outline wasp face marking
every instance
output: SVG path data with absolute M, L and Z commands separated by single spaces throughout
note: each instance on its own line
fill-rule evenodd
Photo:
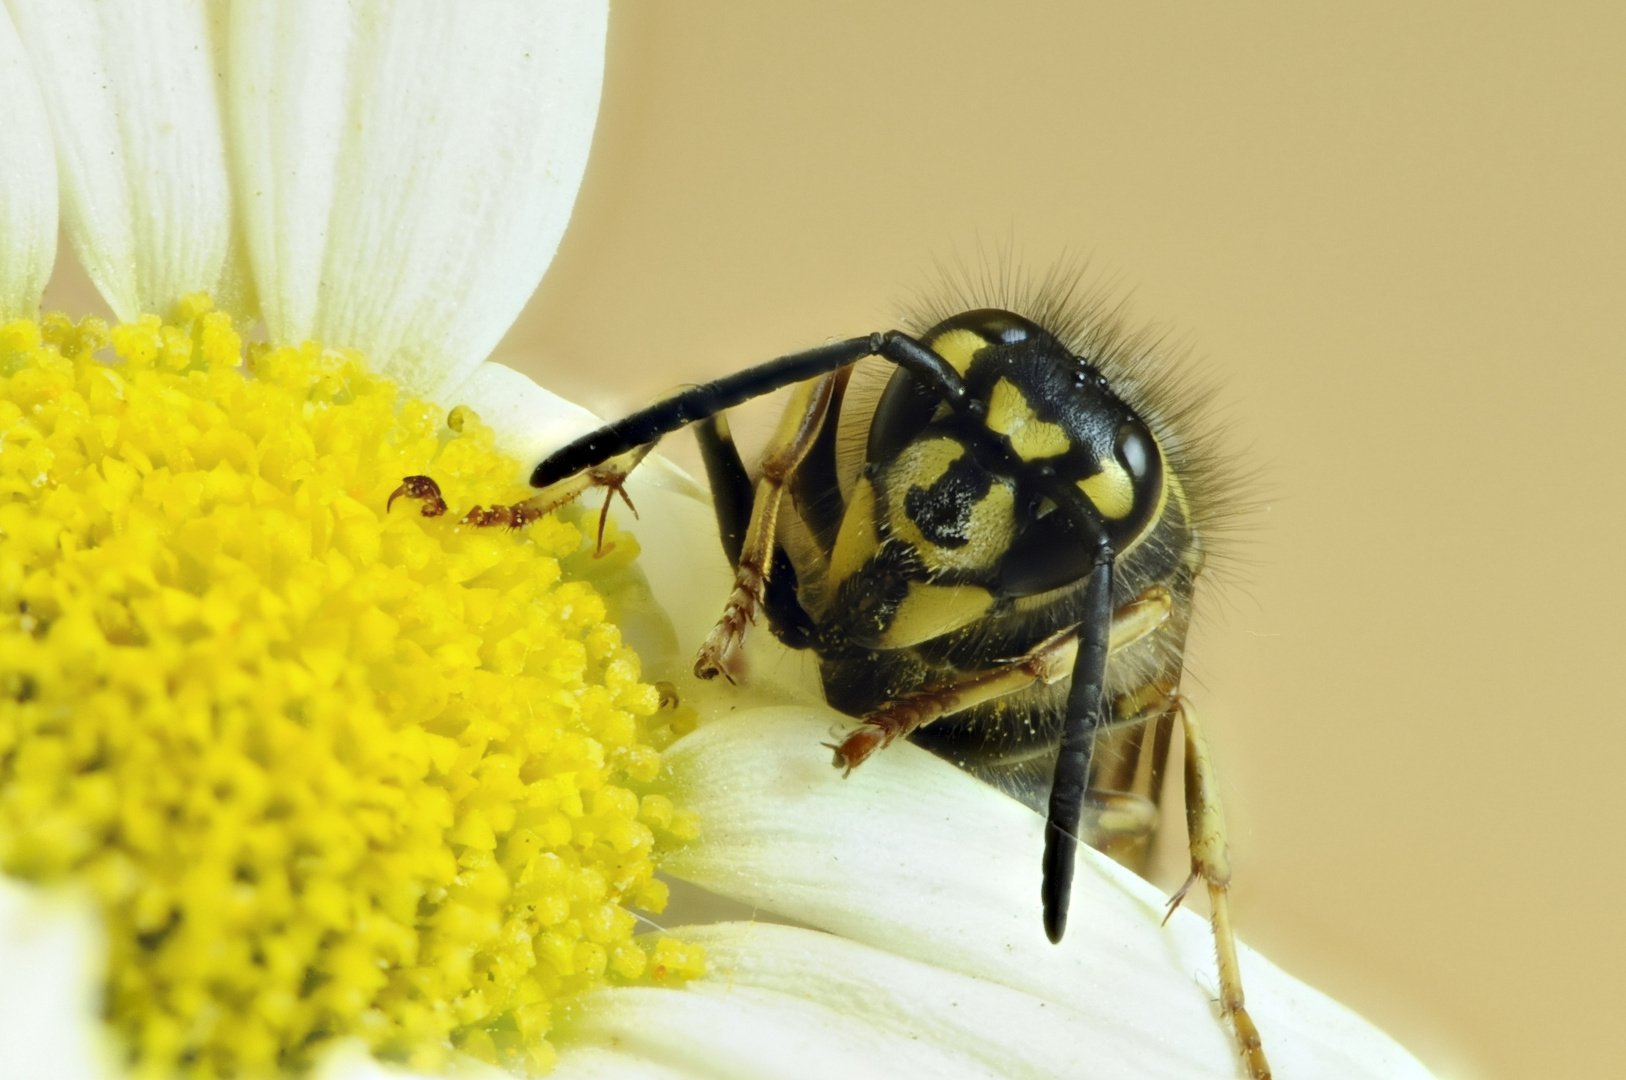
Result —
M 1224 836 L 1200 730 L 1178 692 L 1194 586 L 1218 501 L 1201 455 L 1176 428 L 1185 412 L 1142 341 L 1120 335 L 1110 322 L 1069 309 L 1064 281 L 1056 294 L 1032 297 L 1033 319 L 992 307 L 950 314 L 916 336 L 890 331 L 821 346 L 686 391 L 567 446 L 536 467 L 533 484 L 580 475 L 679 427 L 780 387 L 801 384 L 754 482 L 716 420 L 701 443 L 737 585 L 718 627 L 735 644 L 759 614 L 787 646 L 815 650 L 828 703 L 862 721 L 836 754 L 848 769 L 899 736 L 908 738 L 1047 815 L 1041 890 L 1046 934 L 1058 941 L 1066 924 L 1075 843 L 1081 838 L 1132 867 L 1145 866 L 1176 723 L 1185 731 L 1193 877 L 1208 884 L 1221 972 L 1221 1005 L 1256 1080 L 1269 1074 L 1242 1000 L 1227 916 Z M 852 364 L 878 355 L 896 366 L 866 426 L 841 420 Z M 716 674 L 709 638 L 696 673 Z M 836 444 L 856 435 L 843 458 Z
M 1103 463 L 1101 471 L 1076 483 L 1103 516 L 1110 520 L 1120 520 L 1126 517 L 1134 507 L 1134 486 L 1128 472 L 1115 461 L 1110 460 Z
M 953 329 L 929 339 L 929 346 L 960 374 L 965 375 L 976 353 L 989 345 L 989 340 L 970 329 Z
M 982 617 L 994 603 L 994 597 L 986 590 L 972 585 L 954 585 L 946 586 L 915 582 L 908 587 L 894 611 L 884 632 L 874 644 L 880 648 L 895 649 L 914 645 L 959 629 Z
M 994 384 L 987 413 L 987 426 L 995 432 L 1005 436 L 1013 452 L 1023 461 L 1028 462 L 1061 456 L 1073 448 L 1073 443 L 1065 429 L 1060 425 L 1041 420 L 1021 390 L 1007 378 L 1001 378 Z
M 955 438 L 926 438 L 906 449 L 885 472 L 891 532 L 895 538 L 912 546 L 929 573 L 944 570 L 981 570 L 993 566 L 1007 550 L 1014 527 L 1015 483 L 989 472 Z

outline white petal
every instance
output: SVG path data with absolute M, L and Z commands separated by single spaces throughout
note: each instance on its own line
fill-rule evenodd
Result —
M 572 1046 L 561 1049 L 556 1067 L 549 1075 L 551 1080 L 700 1080 L 707 1075 L 656 1063 L 621 1050 L 594 1046 Z
M 797 995 L 738 986 L 680 990 L 628 987 L 586 995 L 556 1029 L 560 1042 L 607 1045 L 661 1065 L 704 1077 L 789 1080 L 827 1080 L 832 1077 L 879 1077 L 988 1078 L 1000 1075 L 976 1060 L 951 1048 L 924 1043 L 871 1025 L 861 1016 L 813 1003 Z
M 1165 1042 L 1204 1061 L 1230 1062 L 1233 1050 L 1212 1009 L 1213 965 L 1205 921 L 1188 912 L 1177 912 L 1169 931 L 1158 928 L 1163 898 L 1155 889 L 1091 851 L 1081 851 L 1068 934 L 1061 946 L 1051 946 L 1043 936 L 1037 892 L 1043 824 L 1037 815 L 908 743 L 887 748 L 843 780 L 820 743 L 852 723 L 834 712 L 781 708 L 757 710 L 714 722 L 675 744 L 663 757 L 680 798 L 701 817 L 703 840 L 666 860 L 665 869 L 711 890 L 901 955 L 1002 984 L 1065 1005 L 1147 1046 Z M 1241 960 L 1252 1009 L 1278 1074 L 1297 1078 L 1427 1076 L 1419 1064 L 1381 1033 L 1243 947 Z
M 263 0 L 234 9 L 230 34 L 230 112 L 234 159 L 254 276 L 271 336 L 278 341 L 320 340 L 362 349 L 413 393 L 437 396 L 464 381 L 498 341 L 536 286 L 563 234 L 587 160 L 602 79 L 607 10 L 604 0 L 493 0 L 476 4 L 385 0 L 339 5 L 317 0 L 284 4 Z
M 654 482 L 641 482 L 642 466 L 627 485 L 640 517 L 631 521 L 624 508 L 617 508 L 618 523 L 638 538 L 641 551 L 638 564 L 648 578 L 656 600 L 672 620 L 680 650 L 691 652 L 705 637 L 720 614 L 733 577 L 719 542 L 715 515 L 709 502 L 667 489 Z
M 305 3 L 244 0 L 233 7 L 228 25 L 226 49 L 230 74 L 225 117 L 231 133 L 231 165 L 238 193 L 238 207 L 261 312 L 274 340 L 297 342 L 313 336 L 340 149 L 350 122 L 347 107 L 351 74 L 347 67 L 358 16 L 353 5 L 314 1 Z
M 672 933 L 706 948 L 708 976 L 689 985 L 692 991 L 727 994 L 734 987 L 752 987 L 798 997 L 853 1016 L 878 1029 L 924 1043 L 953 1048 L 1001 1075 L 1074 1079 L 1133 1075 L 1138 1080 L 1233 1076 L 1228 1060 L 1200 1060 L 1188 1047 L 1139 1043 L 1126 1032 L 1096 1024 L 1072 1009 L 984 980 L 968 977 L 816 931 L 763 923 L 735 923 L 679 928 Z
M 103 944 L 90 906 L 0 876 L 0 1076 L 10 1080 L 71 1080 L 111 1076 L 113 1071 L 105 1065 L 104 1038 L 97 1019 Z
M 5 131 L 5 167 L 0 170 L 0 324 L 12 318 L 37 316 L 42 292 L 54 265 L 57 230 L 57 180 L 54 150 L 42 100 L 13 25 L 4 8 L 0 6 L 0 131 Z
M 92 0 L 8 0 L 51 118 L 62 177 L 65 219 L 73 246 L 91 278 L 119 318 L 129 320 L 143 312 L 167 313 L 178 298 L 191 291 L 229 292 L 232 215 L 217 96 L 209 17 L 202 0 L 156 0 L 141 4 L 97 3 Z
M 478 366 L 466 381 L 440 398 L 449 406 L 461 404 L 473 409 L 495 431 L 501 449 L 521 462 L 527 477 L 531 468 L 550 452 L 601 425 L 602 421 L 588 410 L 547 390 L 525 376 L 501 364 L 489 362 Z

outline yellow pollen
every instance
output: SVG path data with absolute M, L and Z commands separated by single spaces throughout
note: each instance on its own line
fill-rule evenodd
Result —
M 190 296 L 174 318 L 113 327 L 55 316 L 0 325 L 0 872 L 36 882 L 77 884 L 98 901 L 110 942 L 104 1013 L 137 1075 L 238 1076 L 308 1068 L 329 1040 L 360 1036 L 381 1058 L 433 1070 L 457 1049 L 527 1075 L 546 1072 L 554 1057 L 546 1038 L 555 1002 L 610 978 L 686 978 L 704 969 L 698 949 L 667 939 L 640 946 L 629 907 L 661 910 L 666 887 L 652 876 L 662 847 L 694 837 L 694 819 L 663 796 L 639 793 L 659 769 L 652 720 L 661 703 L 585 575 L 603 572 L 576 527 L 550 515 L 520 532 L 459 527 L 455 515 L 425 520 L 407 499 L 385 514 L 388 495 L 405 475 L 433 474 L 453 507 L 514 501 L 516 470 L 472 411 L 405 402 L 355 354 L 315 346 L 243 348 L 229 318 Z M 617 560 L 636 549 L 620 536 Z

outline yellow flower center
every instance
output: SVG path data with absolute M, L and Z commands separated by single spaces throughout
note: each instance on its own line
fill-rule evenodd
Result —
M 384 508 L 402 476 L 432 473 L 454 507 L 514 500 L 515 464 L 494 452 L 492 433 L 466 411 L 405 402 L 353 352 L 250 346 L 247 363 L 229 318 L 194 296 L 169 325 L 151 317 L 119 327 L 55 316 L 0 325 L 0 871 L 32 881 L 78 883 L 97 899 L 110 938 L 105 1013 L 139 1073 L 228 1076 L 307 1067 L 330 1039 L 359 1035 L 382 1057 L 433 1069 L 453 1047 L 523 1072 L 546 1071 L 554 1053 L 545 1039 L 553 1003 L 606 977 L 698 974 L 700 953 L 666 938 L 643 950 L 628 905 L 660 911 L 666 890 L 652 875 L 661 843 L 693 836 L 693 822 L 661 796 L 636 792 L 656 775 L 659 757 L 639 723 L 660 707 L 592 585 L 572 578 L 593 565 L 577 527 L 550 516 L 517 533 L 422 518 L 408 501 Z M 93 355 L 111 342 L 115 363 Z

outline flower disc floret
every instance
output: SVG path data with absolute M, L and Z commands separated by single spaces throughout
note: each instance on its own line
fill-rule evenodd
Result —
M 308 1066 L 328 1040 L 359 1035 L 382 1057 L 432 1069 L 454 1047 L 523 1072 L 544 1072 L 553 1059 L 546 1037 L 554 1003 L 607 977 L 653 977 L 675 947 L 658 944 L 654 966 L 632 936 L 630 905 L 660 911 L 666 891 L 653 874 L 660 843 L 693 835 L 692 821 L 663 797 L 639 795 L 659 764 L 640 722 L 660 707 L 593 586 L 560 570 L 584 546 L 580 531 L 550 515 L 520 533 L 473 529 L 385 503 L 403 475 L 434 474 L 454 507 L 511 500 L 515 463 L 494 452 L 492 433 L 469 412 L 399 399 L 358 355 L 314 346 L 243 348 L 229 318 L 193 296 L 173 318 L 113 327 L 55 316 L 0 325 L 0 871 L 35 882 L 76 884 L 96 899 L 110 938 L 104 1010 L 132 1067 L 150 1075 L 247 1076 Z

